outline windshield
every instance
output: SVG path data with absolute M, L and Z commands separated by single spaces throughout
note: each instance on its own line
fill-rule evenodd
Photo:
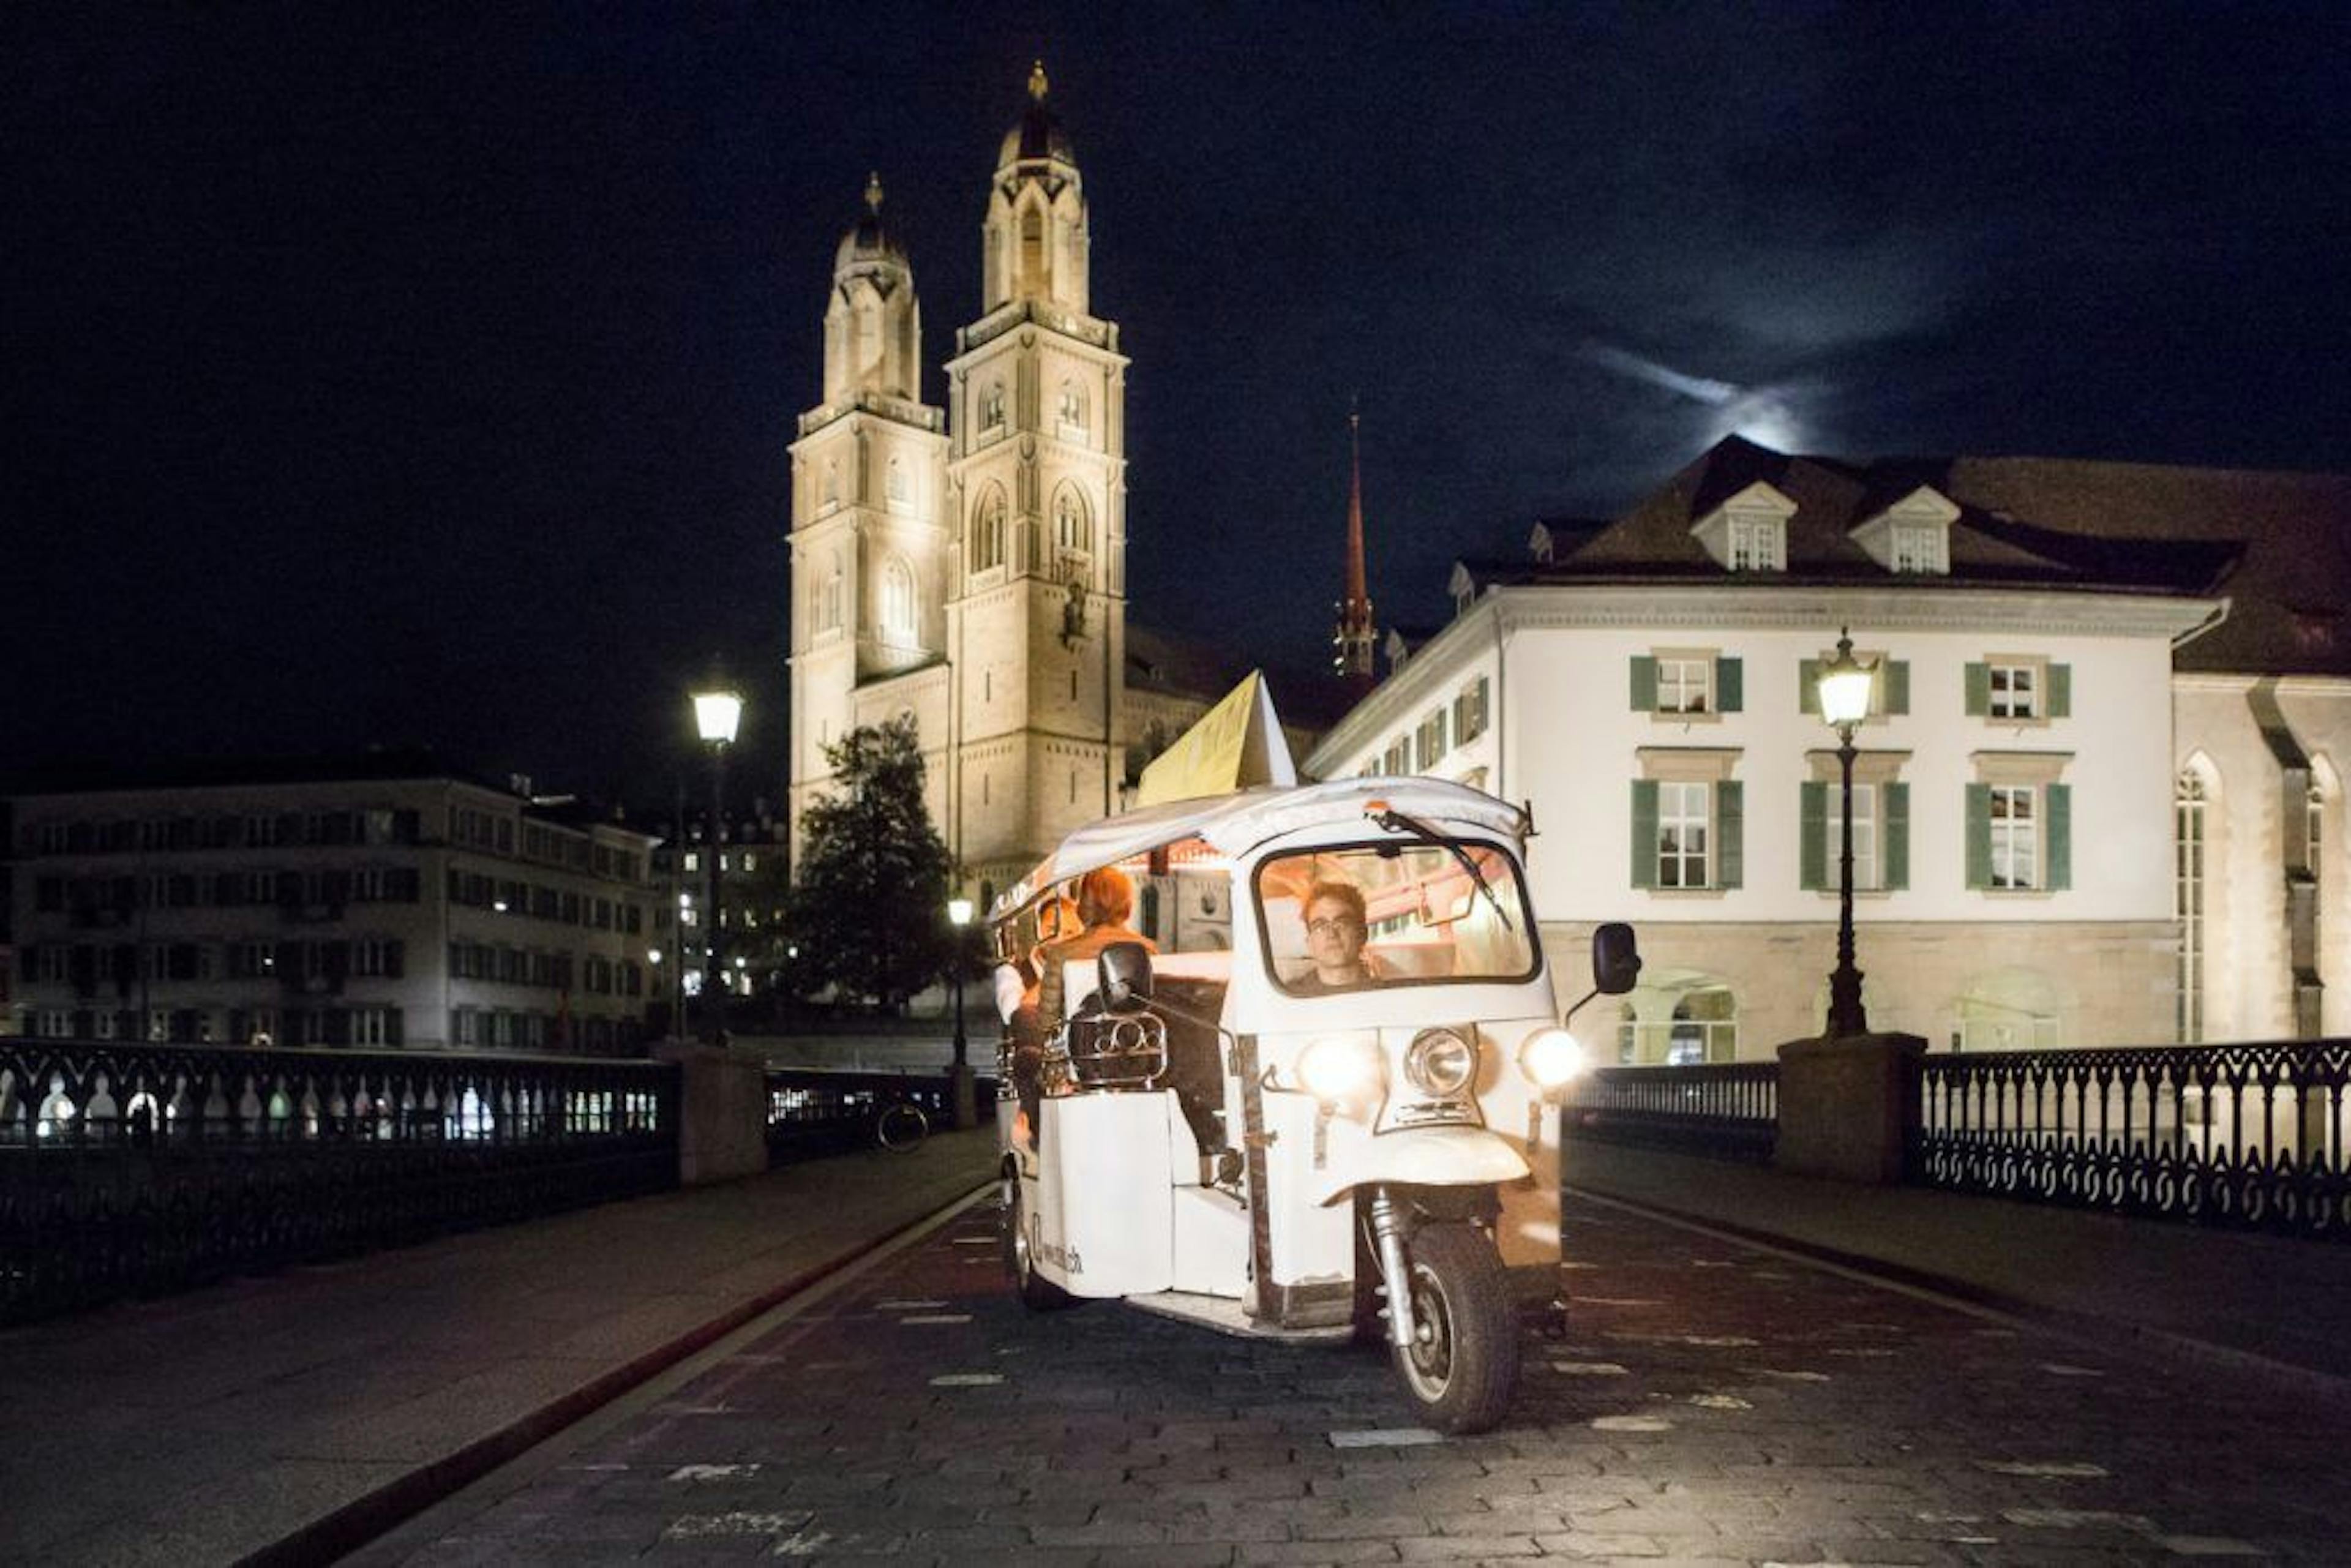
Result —
M 1529 979 L 1539 967 L 1532 920 L 1514 858 L 1496 846 L 1467 841 L 1433 842 L 1394 839 L 1270 857 L 1260 864 L 1253 884 L 1272 975 L 1284 992 L 1305 995 L 1448 981 Z

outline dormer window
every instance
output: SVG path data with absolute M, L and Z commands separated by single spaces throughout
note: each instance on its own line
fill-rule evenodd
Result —
M 1752 515 L 1733 515 L 1729 523 L 1729 565 L 1732 570 L 1785 570 L 1785 530 L 1783 519 L 1777 517 Z
M 1796 502 L 1768 483 L 1758 480 L 1694 521 L 1689 532 L 1718 564 L 1733 572 L 1784 572 L 1787 568 L 1787 522 L 1796 510 Z
M 1897 522 L 1892 529 L 1892 570 L 1898 573 L 1949 574 L 1948 534 L 1941 527 Z

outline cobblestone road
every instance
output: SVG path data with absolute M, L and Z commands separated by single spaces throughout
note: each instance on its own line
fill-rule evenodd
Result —
M 1753 1563 L 2088 1563 L 2264 1555 L 2275 1561 L 2351 1563 L 2351 1508 L 2340 1479 L 2348 1418 L 2210 1371 L 2157 1372 L 2073 1343 L 1588 1201 L 1570 1201 L 1574 1322 L 1565 1342 L 1531 1340 L 1514 1416 L 1494 1435 L 1443 1441 L 1414 1429 L 1383 1359 L 1372 1352 L 1236 1342 L 1105 1304 L 1029 1317 L 1002 1290 L 986 1202 L 809 1315 L 778 1327 L 514 1490 L 442 1512 L 408 1562 L 426 1565 L 787 1558 L 936 1563 L 1332 1563 L 1574 1560 Z

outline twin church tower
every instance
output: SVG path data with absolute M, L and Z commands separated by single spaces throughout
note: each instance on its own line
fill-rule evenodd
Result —
M 1125 368 L 1115 325 L 1091 313 L 1089 220 L 1081 176 L 1040 68 L 1030 73 L 1027 110 L 1003 140 L 985 212 L 983 313 L 957 333 L 944 411 L 921 402 L 921 317 L 910 260 L 886 222 L 879 180 L 868 182 L 865 213 L 841 240 L 824 324 L 823 402 L 800 416 L 792 449 L 790 810 L 796 837 L 805 806 L 831 784 L 823 748 L 854 727 L 912 715 L 924 752 L 931 817 L 972 883 L 999 889 L 1027 872 L 1066 831 L 1117 808 L 1125 651 Z
M 852 728 L 912 715 L 921 741 L 931 815 L 975 892 L 999 890 L 1027 873 L 1067 831 L 1118 808 L 1127 740 L 1146 731 L 1127 693 L 1125 370 L 1115 325 L 1091 311 L 1089 219 L 1081 179 L 1040 65 L 1030 75 L 1026 111 L 1003 139 L 983 221 L 983 312 L 957 332 L 945 411 L 921 402 L 921 316 L 909 257 L 887 225 L 879 179 L 868 181 L 865 213 L 840 241 L 824 325 L 822 402 L 800 415 L 791 450 L 789 805 L 796 845 L 805 806 L 831 784 L 824 748 Z

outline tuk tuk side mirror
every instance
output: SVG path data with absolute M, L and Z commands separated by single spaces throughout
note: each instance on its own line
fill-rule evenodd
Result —
M 1117 1013 L 1135 1010 L 1150 1000 L 1154 990 L 1149 950 L 1138 942 L 1116 942 L 1103 948 L 1097 960 L 1099 991 L 1105 1012 Z
M 1592 967 L 1596 992 L 1611 996 L 1625 994 L 1635 987 L 1642 967 L 1633 926 L 1624 922 L 1605 922 L 1595 927 L 1592 941 Z

